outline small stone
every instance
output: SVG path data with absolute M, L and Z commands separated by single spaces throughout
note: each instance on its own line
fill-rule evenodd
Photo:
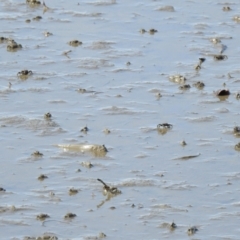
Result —
M 54 35 L 52 33 L 48 32 L 44 32 L 44 36 L 47 37 L 52 36 L 50 35 Z
M 99 233 L 99 238 L 105 238 L 106 236 L 107 235 L 102 232 Z
M 175 10 L 173 6 L 164 6 L 162 7 L 161 7 L 157 10 L 161 11 L 172 12 L 176 11 Z
M 87 126 L 86 126 L 79 131 L 86 133 L 89 131 L 89 130 Z
M 42 174 L 38 177 L 38 180 L 42 181 L 47 178 L 48 178 L 46 175 Z
M 69 42 L 69 45 L 76 47 L 83 44 L 82 43 L 82 42 L 78 40 L 73 40 Z
M 204 61 L 205 62 L 206 59 L 204 58 L 199 58 L 199 62 L 201 65 Z
M 156 29 L 150 29 L 149 32 L 150 34 L 154 34 L 158 32 Z
M 42 157 L 43 155 L 41 152 L 37 151 L 36 151 L 31 154 L 31 155 L 35 157 Z
M 227 89 L 222 89 L 220 90 L 219 90 L 215 93 L 217 97 L 218 96 L 229 96 L 230 95 L 230 91 Z
M 68 213 L 63 217 L 66 219 L 71 219 L 76 217 L 77 215 L 72 213 Z
M 198 71 L 201 69 L 201 65 L 199 64 L 195 66 L 195 70 Z
M 92 162 L 82 162 L 81 165 L 88 168 L 92 168 L 93 166 L 94 165 L 90 163 Z
M 194 82 L 193 86 L 199 89 L 201 89 L 206 85 L 202 82 L 199 81 L 195 83 Z
M 240 16 L 235 16 L 234 15 L 233 20 L 239 22 L 240 20 Z
M 191 88 L 192 87 L 188 84 L 186 84 L 178 87 L 180 88 L 178 89 L 183 90 L 187 90 Z
M 229 79 L 233 78 L 230 73 L 228 73 L 228 77 Z
M 173 221 L 170 225 L 171 230 L 173 230 L 177 228 L 177 226 Z
M 183 140 L 181 143 L 182 146 L 186 146 L 188 144 Z
M 55 194 L 52 190 L 49 194 L 50 197 L 54 197 L 55 195 Z
M 158 124 L 157 127 L 157 129 L 172 129 L 173 125 L 168 123 L 161 123 L 163 124 Z
M 174 75 L 169 77 L 170 81 L 172 81 L 176 83 L 183 84 L 185 83 L 186 79 L 184 76 L 177 74 L 178 75 Z
M 240 127 L 236 126 L 235 126 L 233 130 L 233 133 L 240 133 Z
M 140 32 L 141 33 L 143 34 L 147 32 L 146 31 L 145 29 L 141 29 Z
M 70 188 L 69 191 L 69 195 L 74 195 L 78 193 L 78 190 L 73 188 Z
M 211 42 L 215 44 L 221 43 L 221 40 L 218 38 L 213 38 L 209 40 L 211 41 Z
M 188 229 L 188 234 L 191 235 L 195 234 L 198 230 L 197 227 L 194 226 Z
M 110 130 L 106 128 L 105 130 L 104 128 L 103 132 L 106 134 L 110 134 L 112 132 Z
M 41 16 L 37 16 L 33 18 L 33 20 L 38 21 L 42 19 L 42 17 Z
M 21 77 L 25 77 L 30 76 L 33 74 L 31 70 L 23 70 L 19 72 L 18 72 L 17 76 Z
M 240 141 L 239 143 L 235 145 L 235 149 L 236 151 L 240 151 Z
M 52 116 L 50 112 L 46 113 L 45 112 L 44 116 L 46 119 L 50 119 Z
M 225 11 L 231 11 L 232 9 L 228 6 L 224 6 L 222 10 Z
M 5 192 L 6 190 L 4 188 L 0 187 L 0 192 Z
M 226 60 L 228 57 L 225 55 L 220 55 L 222 54 L 218 55 L 215 55 L 213 56 L 215 60 L 219 61 L 222 60 Z
M 42 221 L 43 221 L 47 218 L 49 218 L 51 217 L 47 214 L 40 214 L 38 215 L 37 215 L 36 219 Z

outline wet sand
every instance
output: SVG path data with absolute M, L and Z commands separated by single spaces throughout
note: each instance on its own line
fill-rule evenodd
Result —
M 232 20 L 239 12 L 238 1 L 212 1 L 152 1 L 135 3 L 130 1 L 85 1 L 45 2 L 49 9 L 43 13 L 43 5 L 33 7 L 23 1 L 4 1 L 0 3 L 0 20 L 1 37 L 14 39 L 23 48 L 16 51 L 7 51 L 7 42 L 0 43 L 1 60 L 0 97 L 1 101 L 0 122 L 1 139 L 0 186 L 7 191 L 1 191 L 0 217 L 1 237 L 5 239 L 35 239 L 44 235 L 55 236 L 59 239 L 101 239 L 106 234 L 107 239 L 238 239 L 239 193 L 239 152 L 233 148 L 240 140 L 233 133 L 233 128 L 239 125 L 239 101 L 235 95 L 240 91 L 239 48 L 239 22 Z M 87 151 L 74 151 L 57 148 L 58 144 L 74 145 L 79 144 L 105 145 L 108 151 L 105 155 L 97 155 Z M 121 190 L 122 194 L 109 198 L 103 194 L 99 179 Z M 180 84 L 169 81 L 169 75 L 182 74 L 191 88 L 187 90 L 179 90 Z M 219 99 L 213 92 L 220 89 L 230 89 L 231 95 Z M 157 124 L 172 123 L 172 128 L 163 133 L 157 130 Z M 31 70 L 33 75 L 22 78 L 16 75 L 24 69 Z M 214 60 L 214 55 L 220 54 L 221 49 L 228 58 L 220 61 Z M 194 69 L 200 58 L 206 58 L 198 72 Z M 45 222 L 36 219 L 41 212 L 49 215 Z M 205 87 L 199 90 L 192 85 L 198 81 L 204 82 Z M 194 235 L 188 235 L 188 229 L 195 225 L 198 230 Z M 83 43 L 77 46 L 68 45 L 75 38 Z M 77 215 L 72 219 L 63 218 L 69 212 Z M 222 43 L 212 44 L 211 38 L 219 38 Z M 78 194 L 69 194 L 70 188 L 78 189 Z M 53 115 L 49 120 L 43 116 L 48 111 Z M 173 230 L 168 227 L 174 221 L 178 227 Z M 231 11 L 222 11 L 223 6 L 230 6 Z M 149 34 L 149 29 L 157 29 L 156 34 Z M 34 21 L 35 16 L 42 16 L 42 20 Z M 43 156 L 31 155 L 38 150 Z M 42 174 L 48 177 L 43 180 L 37 178 Z M 86 125 L 90 131 L 81 131 Z M 92 167 L 86 167 L 86 162 L 91 163 Z M 183 139 L 187 145 L 181 146 Z M 107 135 L 105 128 L 111 130 Z M 49 31 L 52 35 L 44 36 Z M 141 33 L 142 28 L 148 32 Z

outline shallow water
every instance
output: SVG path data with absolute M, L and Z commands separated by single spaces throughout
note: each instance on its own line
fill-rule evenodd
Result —
M 239 121 L 239 101 L 235 98 L 240 80 L 239 61 L 239 24 L 231 19 L 239 13 L 238 2 L 233 0 L 228 4 L 224 1 L 149 1 L 145 2 L 117 1 L 57 1 L 45 2 L 50 9 L 43 14 L 43 7 L 30 7 L 23 1 L 0 1 L 0 27 L 2 36 L 12 38 L 24 48 L 15 52 L 7 52 L 7 43 L 0 43 L 1 60 L 0 97 L 1 101 L 0 122 L 2 158 L 0 162 L 1 186 L 7 190 L 1 193 L 0 216 L 1 237 L 5 239 L 23 239 L 27 236 L 36 237 L 51 234 L 61 239 L 98 239 L 101 231 L 110 239 L 239 239 L 238 221 L 240 203 L 238 197 L 240 175 L 239 168 L 239 153 L 233 148 L 240 140 L 231 133 Z M 77 151 L 64 151 L 55 145 L 80 143 L 105 145 L 109 151 L 106 156 L 98 157 L 92 153 Z M 201 91 L 193 87 L 185 91 L 179 90 L 179 84 L 169 81 L 168 77 L 174 74 L 184 75 L 189 85 L 202 80 L 206 85 Z M 102 193 L 102 185 L 96 179 L 101 178 L 107 183 L 120 189 L 123 193 L 108 200 Z M 220 44 L 214 44 L 209 40 L 218 36 L 227 47 L 223 54 L 229 57 L 223 61 L 215 61 L 212 55 L 221 52 Z M 225 99 L 219 99 L 213 92 L 223 88 L 224 82 L 232 94 Z M 174 127 L 163 135 L 157 129 L 157 124 L 169 122 Z M 31 70 L 34 74 L 23 81 L 16 74 L 24 69 Z M 35 218 L 39 213 L 46 213 L 51 217 L 43 224 Z M 198 72 L 193 69 L 201 56 L 207 58 Z M 147 30 L 154 28 L 159 31 L 153 35 L 138 32 L 143 28 Z M 67 42 L 76 39 L 84 43 L 77 47 L 70 46 Z M 195 225 L 199 231 L 188 237 L 187 229 Z M 69 221 L 64 219 L 64 215 L 69 212 L 76 213 L 76 217 Z M 80 190 L 75 196 L 67 194 L 71 187 Z M 175 11 L 159 11 L 163 6 L 173 6 Z M 36 158 L 30 154 L 37 150 L 45 155 Z M 39 15 L 44 18 L 39 21 L 24 22 Z M 167 227 L 174 221 L 178 226 L 173 232 Z M 92 168 L 83 167 L 82 162 L 92 162 Z M 53 119 L 47 120 L 43 115 L 50 111 Z M 222 7 L 228 5 L 233 9 L 228 12 L 222 11 Z M 41 173 L 49 177 L 42 181 L 37 180 Z M 89 130 L 86 134 L 80 131 L 86 124 Z M 48 37 L 44 37 L 45 30 L 53 33 Z M 184 148 L 180 144 L 183 139 L 187 144 Z M 84 93 L 78 92 L 79 88 L 87 89 Z M 109 134 L 104 133 L 105 128 L 111 130 Z M 158 98 L 156 93 L 161 93 L 162 97 Z

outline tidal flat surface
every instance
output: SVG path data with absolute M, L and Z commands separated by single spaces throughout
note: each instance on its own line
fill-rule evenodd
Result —
M 91 0 L 87 1 L 47 1 L 36 6 L 27 3 L 23 0 L 0 0 L 0 21 L 1 37 L 8 38 L 0 43 L 1 68 L 0 75 L 0 133 L 1 149 L 0 172 L 0 215 L 1 239 L 48 239 L 80 239 L 195 239 L 239 239 L 240 187 L 240 153 L 234 149 L 240 138 L 232 130 L 240 125 L 239 107 L 240 101 L 235 97 L 240 90 L 239 52 L 240 18 L 233 18 L 240 15 L 238 0 L 164 1 Z M 87 151 L 58 148 L 59 144 L 90 144 L 105 145 L 109 152 L 102 155 Z M 111 186 L 117 187 L 122 193 L 110 198 L 103 194 L 103 185 L 96 179 L 101 179 Z M 179 90 L 180 84 L 170 81 L 169 77 L 178 74 L 184 76 L 191 89 Z M 23 47 L 10 52 L 7 47 L 12 38 Z M 173 127 L 165 131 L 157 131 L 157 124 L 168 123 Z M 218 89 L 228 89 L 231 95 L 223 97 L 216 97 Z M 206 85 L 202 88 L 197 88 L 192 85 L 200 80 Z M 200 58 L 206 59 L 201 65 L 201 69 L 195 70 Z M 21 76 L 21 70 L 33 71 L 29 76 Z M 36 216 L 43 213 L 50 216 L 45 221 Z M 196 226 L 196 233 L 188 234 L 188 228 Z M 223 60 L 215 60 L 214 55 L 226 55 Z M 68 43 L 76 39 L 83 44 L 73 45 Z M 77 214 L 74 218 L 64 218 L 67 213 Z M 178 228 L 171 229 L 170 224 L 174 221 Z M 158 31 L 150 35 L 149 29 L 154 29 Z M 48 111 L 52 118 L 43 117 Z M 68 191 L 72 188 L 76 190 L 75 195 Z M 40 20 L 32 20 L 37 16 L 42 16 Z M 83 130 L 86 125 L 89 131 Z

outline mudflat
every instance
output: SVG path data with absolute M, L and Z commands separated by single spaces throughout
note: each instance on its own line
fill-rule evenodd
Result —
M 0 47 L 1 57 L 0 86 L 0 136 L 1 145 L 0 176 L 0 215 L 1 239 L 134 239 L 239 239 L 239 181 L 240 177 L 239 98 L 240 89 L 239 50 L 240 22 L 238 1 L 147 1 L 143 2 L 104 0 L 68 1 L 2 0 L 0 4 Z M 93 147 L 104 147 L 108 150 L 102 154 L 96 153 Z

